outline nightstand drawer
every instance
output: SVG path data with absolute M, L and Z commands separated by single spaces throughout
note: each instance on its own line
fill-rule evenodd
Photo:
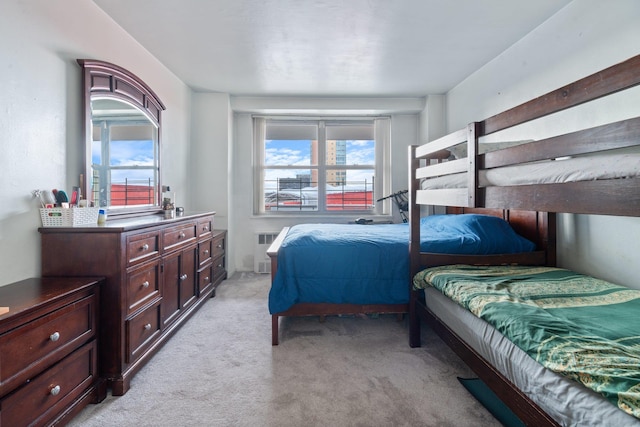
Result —
M 190 223 L 185 225 L 168 229 L 163 232 L 163 248 L 165 252 L 187 245 L 187 244 L 195 242 L 197 233 L 195 223 Z
M 127 237 L 127 264 L 130 265 L 137 264 L 151 259 L 159 254 L 159 232 L 154 232 L 132 235 Z
M 81 344 L 95 336 L 95 322 L 96 299 L 94 295 L 54 311 L 9 332 L 0 336 L 0 394 L 13 387 L 49 366 L 71 352 Z
M 159 260 L 158 260 L 149 265 L 142 266 L 136 269 L 130 270 L 127 275 L 127 304 L 128 310 L 127 315 L 131 314 L 147 303 L 152 299 L 160 296 L 160 289 L 159 284 L 160 270 Z
M 160 300 L 158 302 L 125 322 L 126 338 L 126 363 L 132 363 L 142 352 L 146 348 L 152 343 L 154 339 L 160 332 Z
M 0 404 L 0 424 L 4 426 L 12 426 L 42 424 L 44 420 L 51 419 L 82 394 L 97 377 L 96 341 L 94 340 L 77 350 L 57 364 L 48 369 L 2 400 Z

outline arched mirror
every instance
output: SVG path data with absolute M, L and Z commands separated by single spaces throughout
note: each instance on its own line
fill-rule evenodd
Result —
M 83 69 L 85 141 L 85 170 L 81 184 L 83 195 L 91 205 L 107 208 L 110 215 L 127 215 L 151 213 L 160 210 L 161 193 L 160 178 L 160 159 L 161 111 L 165 109 L 164 105 L 146 84 L 130 72 L 116 65 L 102 61 L 79 59 L 78 62 Z

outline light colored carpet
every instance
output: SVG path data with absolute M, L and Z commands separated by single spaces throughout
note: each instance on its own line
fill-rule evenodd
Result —
M 430 330 L 423 331 L 423 348 L 409 348 L 407 324 L 394 316 L 366 317 L 331 317 L 321 324 L 316 317 L 281 319 L 281 344 L 271 347 L 270 318 L 267 307 L 269 276 L 250 273 L 239 273 L 221 284 L 214 299 L 210 300 L 187 322 L 133 379 L 128 393 L 121 397 L 110 396 L 99 405 L 90 405 L 72 421 L 71 426 L 383 426 L 496 426 L 500 425 L 455 379 L 474 375 Z

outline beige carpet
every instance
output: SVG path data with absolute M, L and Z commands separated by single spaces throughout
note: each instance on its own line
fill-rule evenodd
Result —
M 473 376 L 466 366 L 429 330 L 423 331 L 423 348 L 409 348 L 407 321 L 398 321 L 395 316 L 382 316 L 378 318 L 332 317 L 322 324 L 315 318 L 290 318 L 281 320 L 281 345 L 271 347 L 270 317 L 267 310 L 268 276 L 242 272 L 221 284 L 216 297 L 205 304 L 133 379 L 128 393 L 121 397 L 109 397 L 101 404 L 89 406 L 72 421 L 71 426 L 450 426 L 496 426 L 500 425 L 456 380 L 456 376 Z

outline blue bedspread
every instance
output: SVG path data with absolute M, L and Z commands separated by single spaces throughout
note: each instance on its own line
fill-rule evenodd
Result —
M 401 304 L 409 301 L 409 225 L 402 224 L 365 225 L 327 224 L 304 224 L 291 227 L 280 249 L 278 256 L 278 267 L 269 295 L 269 309 L 271 314 L 285 311 L 297 303 Z M 498 218 L 481 215 L 437 215 L 423 218 L 421 222 L 421 250 L 426 252 L 468 254 L 512 253 L 535 250 L 534 244 L 516 234 L 506 222 Z

